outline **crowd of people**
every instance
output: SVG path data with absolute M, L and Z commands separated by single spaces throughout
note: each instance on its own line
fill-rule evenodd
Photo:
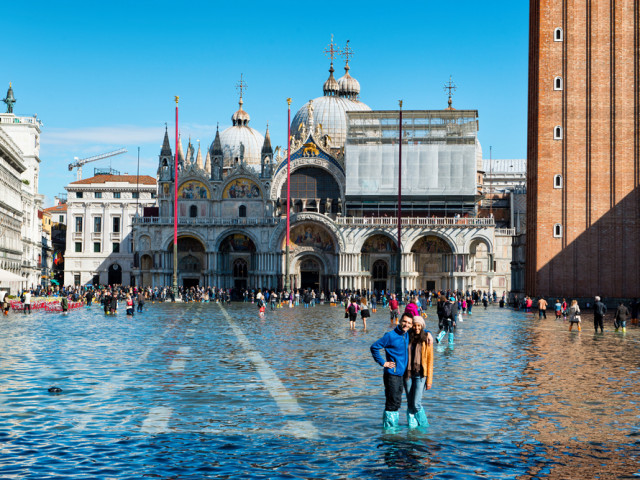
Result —
M 553 310 L 555 314 L 555 320 L 569 321 L 569 332 L 575 325 L 578 331 L 582 331 L 582 311 L 580 308 L 578 300 L 574 299 L 569 304 L 565 298 L 556 298 L 552 305 Z M 635 299 L 627 304 L 622 300 L 617 301 L 617 307 L 613 316 L 613 323 L 615 332 L 619 332 L 626 333 L 627 323 L 630 319 L 632 324 L 637 325 L 640 312 L 640 299 Z M 599 296 L 595 296 L 593 300 L 593 304 L 589 301 L 584 304 L 585 309 L 593 309 L 594 333 L 604 333 L 604 322 L 608 309 L 606 305 Z M 544 297 L 538 297 L 536 303 L 539 319 L 547 319 L 547 310 L 551 305 Z M 534 299 L 530 297 L 523 297 L 522 304 L 517 306 L 527 312 L 532 312 L 534 308 Z

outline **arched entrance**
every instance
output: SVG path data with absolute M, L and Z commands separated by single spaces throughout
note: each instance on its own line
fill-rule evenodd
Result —
M 151 276 L 150 269 L 151 271 L 153 265 L 153 261 L 151 256 L 147 254 L 141 256 L 140 262 L 141 274 L 141 286 L 143 287 L 150 286 L 152 281 Z
M 205 247 L 199 239 L 190 236 L 178 237 L 178 283 L 188 288 L 199 286 L 203 280 L 203 273 L 206 267 L 206 258 Z M 173 253 L 173 241 L 169 246 L 169 252 Z
M 239 258 L 233 261 L 233 273 L 234 287 L 237 289 L 243 290 L 247 289 L 248 271 L 248 265 L 247 261 L 243 258 Z
M 253 259 L 257 249 L 252 239 L 246 235 L 239 233 L 233 233 L 226 236 L 221 242 L 219 247 L 218 262 L 220 272 L 223 278 L 221 283 L 227 287 L 232 287 L 236 289 L 244 289 L 257 287 L 255 286 L 252 270 L 255 269 Z
M 305 289 L 311 289 L 319 291 L 321 283 L 321 266 L 319 261 L 312 257 L 306 257 L 301 260 L 299 267 L 300 275 L 300 288 Z
M 451 246 L 443 239 L 434 235 L 427 235 L 417 240 L 412 247 L 411 251 L 414 255 L 414 263 L 418 272 L 417 287 L 423 289 L 432 291 L 450 288 L 458 288 L 450 282 L 451 272 L 456 272 L 453 266 L 462 261 L 459 256 L 453 255 Z
M 108 272 L 108 285 L 122 285 L 122 270 L 119 265 L 114 263 L 109 267 Z
M 388 291 L 395 288 L 395 282 L 393 278 L 389 278 L 391 273 L 395 273 L 396 269 L 397 253 L 397 245 L 395 240 L 389 236 L 381 234 L 374 234 L 366 239 L 361 248 L 361 257 L 364 269 L 370 273 L 370 283 L 369 288 L 375 291 Z
M 374 262 L 372 269 L 372 276 L 373 288 L 379 292 L 387 290 L 388 270 L 388 265 L 386 261 L 382 260 L 378 260 Z

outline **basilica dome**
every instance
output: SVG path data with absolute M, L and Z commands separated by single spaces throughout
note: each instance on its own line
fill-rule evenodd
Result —
M 330 137 L 332 146 L 338 148 L 344 146 L 346 139 L 346 111 L 371 111 L 370 107 L 358 100 L 360 88 L 359 83 L 349 76 L 346 80 L 344 76 L 337 82 L 333 76 L 333 65 L 331 65 L 329 78 L 323 85 L 324 96 L 313 99 L 303 105 L 293 118 L 291 126 L 291 134 L 302 141 L 307 140 L 300 135 L 303 130 L 308 133 L 311 125 L 318 129 L 321 124 L 321 133 Z M 309 120 L 310 105 L 313 113 L 312 124 Z M 344 79 L 344 87 L 340 82 Z M 346 67 L 347 72 L 345 76 L 349 75 Z
M 232 115 L 232 126 L 221 132 L 220 139 L 223 156 L 223 162 L 225 169 L 241 163 L 242 159 L 246 165 L 259 169 L 261 162 L 261 151 L 264 143 L 264 139 L 263 135 L 253 128 L 249 127 L 250 117 L 248 113 L 243 110 L 243 101 L 241 96 L 239 103 L 239 109 Z

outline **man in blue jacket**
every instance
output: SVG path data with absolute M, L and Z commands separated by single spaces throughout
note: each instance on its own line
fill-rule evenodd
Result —
M 388 332 L 380 339 L 373 344 L 370 348 L 374 360 L 384 368 L 383 380 L 384 380 L 386 402 L 383 420 L 383 428 L 389 428 L 397 426 L 399 422 L 399 415 L 398 411 L 401 405 L 403 390 L 403 376 L 407 367 L 408 357 L 409 331 L 412 327 L 413 319 L 409 314 L 404 313 L 399 324 L 393 330 Z M 381 356 L 380 349 L 385 349 L 386 360 Z

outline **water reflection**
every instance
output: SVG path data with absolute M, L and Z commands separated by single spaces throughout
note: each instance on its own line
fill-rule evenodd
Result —
M 351 331 L 339 308 L 281 309 L 260 319 L 254 304 L 225 306 L 233 323 L 241 329 L 249 345 L 242 345 L 218 305 L 150 305 L 144 315 L 105 317 L 95 307 L 63 316 L 35 313 L 31 317 L 11 316 L 0 325 L 0 437 L 3 455 L 0 471 L 1 478 L 139 478 L 144 475 L 165 478 L 507 478 L 625 478 L 638 474 L 639 437 L 638 418 L 638 328 L 630 328 L 625 336 L 609 330 L 594 336 L 589 316 L 583 315 L 583 332 L 568 332 L 568 323 L 501 309 L 477 310 L 457 327 L 455 345 L 439 345 L 436 349 L 434 385 L 423 397 L 431 427 L 424 431 L 408 431 L 405 425 L 393 434 L 380 431 L 384 400 L 381 369 L 371 360 L 368 347 L 388 329 L 388 314 L 381 309 L 368 323 L 370 329 Z M 272 370 L 298 408 L 283 411 L 273 395 L 273 386 L 264 381 L 256 355 Z M 314 439 L 304 437 L 304 425 L 312 425 L 317 434 Z M 60 395 L 50 395 L 46 389 L 54 385 L 64 389 Z M 426 327 L 437 330 L 433 309 Z M 154 425 L 153 435 L 143 425 Z

